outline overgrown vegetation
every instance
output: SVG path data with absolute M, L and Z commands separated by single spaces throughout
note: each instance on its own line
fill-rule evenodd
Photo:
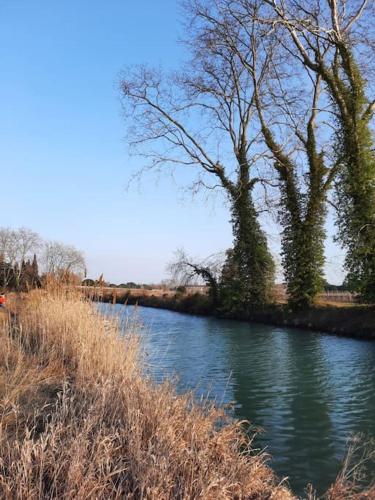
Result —
M 349 286 L 360 294 L 362 300 L 371 303 L 375 302 L 375 162 L 374 145 L 370 126 L 370 122 L 373 115 L 373 104 L 368 102 L 364 92 L 365 84 L 353 56 L 347 46 L 340 46 L 341 76 L 335 71 L 336 84 L 340 89 L 345 105 L 339 107 L 339 125 L 337 133 L 336 147 L 337 161 L 340 165 L 340 173 L 336 185 L 336 193 L 338 209 L 339 237 L 347 249 L 346 264 L 348 271 L 347 279 Z
M 239 193 L 233 205 L 232 212 L 232 222 L 234 238 L 233 249 L 229 252 L 220 277 L 220 295 L 219 308 L 227 312 L 247 312 L 258 307 L 262 307 L 271 301 L 274 281 L 274 273 L 275 267 L 272 256 L 268 248 L 267 240 L 258 220 L 256 210 L 252 201 L 246 193 Z
M 325 206 L 327 194 L 335 174 L 335 169 L 329 170 L 325 165 L 324 154 L 318 148 L 315 131 L 318 101 L 320 90 L 320 80 L 316 79 L 313 86 L 313 101 L 306 125 L 306 135 L 302 130 L 302 123 L 297 130 L 293 130 L 302 144 L 301 149 L 305 155 L 307 166 L 305 191 L 299 185 L 298 159 L 293 155 L 285 152 L 285 147 L 278 143 L 270 127 L 267 123 L 258 90 L 256 94 L 256 104 L 260 119 L 262 132 L 266 144 L 273 156 L 275 169 L 278 175 L 280 186 L 280 199 L 279 218 L 282 228 L 282 255 L 285 278 L 287 285 L 289 303 L 293 309 L 303 309 L 313 304 L 318 294 L 323 288 L 324 244 L 325 235 L 324 226 L 326 210 Z M 254 75 L 257 67 L 253 67 Z
M 7 498 L 151 498 L 155 499 L 230 498 L 288 499 L 293 497 L 285 486 L 280 485 L 266 463 L 265 453 L 243 453 L 251 446 L 239 422 L 230 422 L 221 410 L 210 407 L 202 408 L 194 403 L 191 395 L 177 396 L 169 384 L 157 386 L 144 377 L 136 332 L 128 331 L 122 337 L 115 322 L 99 316 L 90 304 L 73 294 L 53 295 L 35 291 L 17 305 L 17 317 L 9 324 L 1 322 L 0 385 L 1 410 L 0 415 L 0 496 Z
M 171 384 L 156 385 L 144 375 L 139 342 L 133 325 L 121 336 L 116 321 L 102 318 L 87 301 L 65 289 L 52 292 L 39 291 L 31 292 L 26 297 L 14 299 L 13 308 L 16 314 L 9 323 L 0 313 L 0 338 L 2 345 L 0 356 L 0 494 L 4 498 L 46 499 L 51 498 L 87 498 L 190 499 L 194 498 L 217 499 L 249 498 L 281 500 L 295 498 L 286 485 L 279 481 L 266 464 L 267 456 L 262 452 L 255 453 L 241 423 L 230 420 L 223 410 L 197 405 L 190 394 L 177 396 Z M 331 500 L 370 498 L 375 493 L 373 488 L 365 493 L 359 493 L 348 462 L 347 467 L 324 497 Z M 315 498 L 312 487 L 308 498 Z

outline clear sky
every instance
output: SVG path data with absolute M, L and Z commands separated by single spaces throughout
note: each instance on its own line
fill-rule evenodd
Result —
M 129 179 L 141 164 L 139 160 L 128 157 L 125 137 L 127 125 L 122 117 L 117 83 L 121 72 L 128 65 L 143 63 L 171 68 L 177 67 L 185 56 L 184 47 L 178 43 L 180 14 L 177 0 L 0 0 L 0 143 L 1 199 L 0 226 L 20 227 L 25 226 L 39 232 L 42 237 L 72 244 L 84 251 L 90 277 L 97 277 L 103 272 L 106 280 L 118 283 L 128 281 L 155 282 L 166 277 L 165 266 L 177 248 L 184 247 L 191 255 L 203 257 L 228 248 L 232 240 L 227 208 L 219 195 L 206 201 L 202 198 L 193 198 L 182 189 L 189 181 L 189 175 L 179 170 L 173 177 L 146 175 L 140 185 L 133 184 L 127 189 Z M 341 271 L 342 251 L 329 242 L 327 276 L 331 282 L 340 283 L 343 276 Z M 266 226 L 267 232 L 271 233 L 271 245 L 276 250 L 278 246 L 277 230 L 272 226 Z

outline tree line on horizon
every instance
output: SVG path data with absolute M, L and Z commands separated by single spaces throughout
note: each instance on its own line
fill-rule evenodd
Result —
M 375 303 L 375 165 L 373 125 L 375 102 L 370 96 L 374 79 L 373 55 L 375 43 L 372 27 L 375 3 L 365 0 L 222 0 L 187 0 L 183 2 L 186 43 L 191 59 L 171 75 L 143 65 L 128 70 L 120 84 L 125 115 L 130 121 L 129 140 L 134 152 L 146 158 L 145 169 L 179 165 L 196 171 L 197 175 L 193 190 L 221 188 L 230 204 L 233 244 L 221 266 L 200 265 L 181 255 L 177 264 L 202 277 L 209 286 L 215 302 L 226 310 L 248 311 L 272 301 L 275 267 L 266 236 L 260 222 L 260 213 L 276 213 L 281 228 L 282 262 L 290 307 L 300 310 L 313 304 L 324 283 L 324 265 L 325 223 L 329 205 L 333 211 L 337 231 L 335 238 L 345 250 L 346 284 L 365 303 Z
M 102 274 L 98 279 L 85 278 L 82 282 L 82 286 L 91 287 L 103 287 L 114 288 L 137 289 L 146 289 L 150 290 L 155 288 L 159 288 L 166 285 L 160 284 L 156 284 L 136 283 L 132 281 L 118 284 L 105 281 Z

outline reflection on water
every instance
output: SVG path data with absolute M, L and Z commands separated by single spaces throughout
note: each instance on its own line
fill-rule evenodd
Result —
M 234 409 L 236 416 L 262 428 L 264 432 L 258 436 L 256 445 L 267 449 L 273 457 L 272 466 L 280 476 L 288 476 L 292 487 L 297 493 L 301 493 L 308 482 L 312 482 L 321 492 L 334 480 L 346 448 L 347 439 L 354 433 L 364 433 L 375 438 L 375 343 L 341 338 L 299 330 L 187 315 L 170 311 L 147 308 L 117 305 L 111 306 L 100 304 L 100 308 L 107 314 L 116 314 L 124 321 L 135 314 L 144 326 L 141 331 L 149 367 L 153 377 L 159 381 L 166 377 L 177 376 L 179 391 L 194 389 L 198 396 L 208 396 L 220 403 L 235 402 Z

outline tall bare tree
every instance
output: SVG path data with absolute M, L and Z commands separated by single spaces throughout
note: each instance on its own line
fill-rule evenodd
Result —
M 280 206 L 280 221 L 283 228 L 282 241 L 283 266 L 287 284 L 289 303 L 296 308 L 302 308 L 311 305 L 323 286 L 324 245 L 325 239 L 324 223 L 325 221 L 327 196 L 337 173 L 336 165 L 329 167 L 323 150 L 319 146 L 316 135 L 320 78 L 315 79 L 311 99 L 306 109 L 305 117 L 299 113 L 295 114 L 288 105 L 283 106 L 283 113 L 287 118 L 283 125 L 285 129 L 296 135 L 297 145 L 291 148 L 294 140 L 280 142 L 277 127 L 271 113 L 258 93 L 256 101 L 265 141 L 274 158 L 274 167 L 279 177 L 281 193 Z M 282 93 L 280 98 L 283 104 L 287 104 L 288 98 Z
M 337 166 L 329 167 L 329 162 L 323 142 L 320 138 L 324 121 L 319 116 L 319 107 L 328 104 L 321 101 L 321 77 L 302 67 L 296 69 L 292 55 L 285 50 L 285 37 L 278 24 L 274 27 L 264 20 L 273 20 L 269 6 L 262 1 L 216 0 L 214 9 L 207 9 L 204 2 L 195 2 L 199 7 L 202 16 L 206 16 L 214 27 L 216 36 L 231 54 L 235 54 L 240 65 L 247 73 L 251 82 L 262 137 L 270 153 L 271 169 L 275 172 L 281 193 L 279 204 L 280 221 L 283 227 L 282 249 L 284 270 L 288 288 L 290 303 L 295 307 L 303 307 L 311 304 L 323 284 L 325 203 L 328 192 L 337 173 Z
M 264 17 L 262 21 L 273 27 L 277 24 L 288 34 L 289 42 L 285 42 L 285 48 L 294 55 L 296 61 L 320 77 L 330 95 L 336 120 L 336 163 L 341 167 L 336 188 L 337 197 L 339 238 L 347 251 L 346 267 L 349 272 L 348 280 L 367 302 L 375 302 L 375 167 L 374 140 L 370 126 L 374 116 L 375 106 L 373 82 L 374 82 L 374 57 L 375 35 L 373 27 L 375 3 L 371 0 L 265 0 L 275 17 Z M 372 91 L 373 97 L 367 97 Z
M 231 48 L 221 42 L 222 26 L 211 16 L 210 3 L 188 2 L 187 7 L 187 16 L 190 20 L 189 29 L 189 45 L 192 57 L 187 69 L 169 78 L 164 78 L 161 72 L 142 67 L 126 75 L 121 84 L 124 107 L 127 117 L 132 119 L 131 143 L 146 160 L 147 166 L 152 168 L 178 164 L 186 168 L 195 168 L 198 175 L 196 184 L 211 189 L 218 186 L 223 189 L 230 203 L 234 238 L 234 248 L 231 254 L 233 272 L 231 278 L 242 296 L 241 307 L 246 309 L 267 302 L 270 297 L 273 279 L 273 261 L 268 249 L 266 237 L 260 226 L 252 192 L 257 184 L 266 180 L 261 167 L 264 153 L 259 146 L 260 132 L 255 115 L 253 80 Z

